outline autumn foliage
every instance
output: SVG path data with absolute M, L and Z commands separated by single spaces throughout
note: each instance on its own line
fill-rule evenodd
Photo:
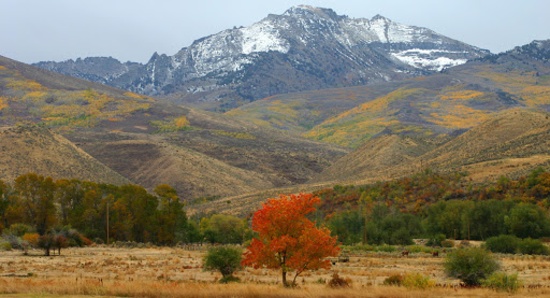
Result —
M 310 194 L 287 195 L 282 195 L 277 199 L 273 198 L 264 203 L 262 208 L 253 215 L 252 222 L 252 229 L 257 233 L 257 237 L 253 239 L 244 256 L 243 265 L 258 267 L 264 266 L 271 269 L 281 269 L 282 275 L 282 281 L 285 286 L 294 285 L 298 275 L 307 270 L 312 270 L 330 267 L 330 262 L 326 257 L 338 255 L 339 251 L 336 237 L 331 237 L 328 228 L 317 228 L 314 222 L 307 218 L 307 215 L 315 211 L 315 205 L 320 204 L 320 199 Z M 293 281 L 289 284 L 286 278 L 287 272 L 295 272 Z

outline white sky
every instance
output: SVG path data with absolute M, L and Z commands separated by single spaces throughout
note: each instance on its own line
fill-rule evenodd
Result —
M 446 36 L 498 53 L 537 39 L 550 39 L 550 0 L 298 0 L 139 0 L 0 0 L 0 55 L 28 63 L 51 60 L 56 61 L 94 56 L 111 56 L 122 61 L 147 62 L 154 52 L 172 55 L 182 48 L 188 46 L 195 40 L 235 26 L 247 26 L 262 19 L 271 13 L 281 14 L 293 5 L 303 4 L 331 8 L 338 14 L 358 18 L 372 18 L 375 14 L 380 14 L 394 21 L 408 25 L 426 27 Z

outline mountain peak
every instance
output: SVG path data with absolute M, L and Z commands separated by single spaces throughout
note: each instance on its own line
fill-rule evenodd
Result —
M 165 95 L 177 93 L 190 101 L 221 102 L 233 105 L 270 96 L 275 94 L 340 86 L 350 86 L 398 79 L 444 69 L 484 55 L 481 50 L 438 34 L 428 29 L 400 24 L 378 14 L 371 19 L 350 17 L 338 14 L 331 9 L 305 5 L 299 5 L 290 8 L 281 15 L 272 14 L 257 22 L 245 27 L 229 29 L 199 39 L 172 56 L 154 54 L 146 65 L 131 66 L 121 65 L 112 76 L 101 71 L 99 75 L 84 73 L 79 77 L 100 78 L 102 82 L 136 92 L 151 95 Z M 48 69 L 53 70 L 57 65 L 45 65 Z M 75 69 L 66 67 L 67 72 L 74 73 Z M 79 72 L 83 72 L 88 66 L 84 65 Z
M 379 14 L 376 15 L 369 21 L 373 22 L 378 21 L 382 21 L 391 22 L 391 20 Z
M 335 11 L 329 8 L 325 8 L 317 7 L 309 5 L 298 5 L 292 7 L 286 11 L 283 15 L 292 16 L 303 16 L 306 14 L 313 14 L 326 18 L 335 19 L 342 18 Z

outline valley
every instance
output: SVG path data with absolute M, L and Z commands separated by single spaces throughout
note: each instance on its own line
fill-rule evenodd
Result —
M 326 8 L 298 4 L 281 14 L 270 14 L 248 26 L 237 26 L 199 38 L 171 55 L 154 53 L 146 63 L 123 62 L 111 57 L 90 57 L 25 64 L 0 55 L 0 298 L 33 296 L 48 297 L 422 297 L 526 297 L 550 295 L 550 248 L 550 40 L 536 40 L 496 54 L 425 28 L 399 23 L 378 14 L 371 18 L 353 18 Z M 502 265 L 498 274 L 484 268 L 473 287 L 466 287 L 469 277 L 445 268 L 452 257 L 473 248 L 479 256 Z M 220 272 L 204 270 L 206 259 L 216 253 L 212 248 L 233 249 L 219 259 L 226 261 L 236 254 L 236 263 L 217 267 Z M 296 284 L 285 283 L 287 270 L 302 273 Z M 233 267 L 238 283 L 222 284 Z

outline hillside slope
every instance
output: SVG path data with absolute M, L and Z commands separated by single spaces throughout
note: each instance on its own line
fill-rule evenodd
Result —
M 519 109 L 515 109 L 498 114 L 488 120 L 466 132 L 438 146 L 428 146 L 412 139 L 395 136 L 381 136 L 370 140 L 363 146 L 339 160 L 317 177 L 316 181 L 336 181 L 384 180 L 409 175 L 427 168 L 441 172 L 467 172 L 470 178 L 480 181 L 497 178 L 502 175 L 515 177 L 523 175 L 539 166 L 550 167 L 550 114 L 543 112 L 536 112 Z
M 348 151 L 337 146 L 307 140 L 217 114 L 209 113 L 161 102 L 149 97 L 49 72 L 5 58 L 0 57 L 0 126 L 12 126 L 19 123 L 39 124 L 61 134 L 99 161 L 131 181 L 152 189 L 159 184 L 168 183 L 175 187 L 181 197 L 189 199 L 205 196 L 227 196 L 277 186 L 288 186 L 307 181 Z
M 131 183 L 130 181 L 98 161 L 63 137 L 47 129 L 34 126 L 19 126 L 15 127 L 0 127 L 0 149 L 2 153 L 2 159 L 0 163 L 0 179 L 10 183 L 20 176 L 32 172 L 44 176 L 48 176 L 54 179 L 65 179 L 72 178 L 118 185 Z

